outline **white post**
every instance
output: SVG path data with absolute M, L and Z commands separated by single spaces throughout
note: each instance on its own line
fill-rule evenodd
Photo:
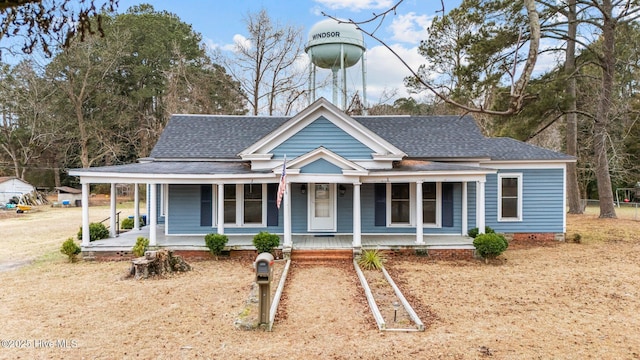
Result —
M 462 183 L 462 217 L 461 228 L 462 226 L 461 232 L 463 236 L 467 234 L 468 230 L 468 195 L 467 190 L 468 192 L 467 186 L 468 182 L 464 181 Z
M 478 228 L 479 234 L 485 234 L 485 180 L 477 181 L 476 198 L 476 224 Z
M 116 214 L 116 200 L 117 196 L 116 189 L 116 185 L 115 183 L 111 183 L 110 194 L 110 236 L 112 237 L 116 237 L 117 233 Z
M 423 227 L 424 227 L 423 220 L 423 192 L 422 187 L 423 181 L 417 181 L 416 184 L 416 244 L 422 245 L 424 244 Z
M 150 186 L 149 197 L 148 195 L 150 205 L 149 206 L 149 220 L 148 218 L 149 226 L 149 246 L 157 246 L 157 201 L 158 203 L 157 196 L 157 184 L 152 183 Z
M 88 246 L 90 243 L 89 214 L 89 188 L 90 188 L 88 183 L 82 183 L 82 242 L 82 246 Z
M 361 238 L 361 183 L 353 183 L 353 246 L 354 250 L 358 251 L 362 247 Z
M 287 252 L 291 250 L 292 246 L 291 218 L 291 204 L 290 206 L 291 198 L 291 184 L 287 181 L 284 197 L 284 207 L 283 212 L 284 220 L 283 218 L 284 236 L 283 251 Z
M 224 234 L 224 184 L 217 184 L 218 191 L 217 202 L 217 233 L 220 234 Z
M 140 203 L 139 194 L 139 184 L 135 182 L 134 187 L 134 229 L 139 230 L 140 228 L 140 212 L 139 201 Z

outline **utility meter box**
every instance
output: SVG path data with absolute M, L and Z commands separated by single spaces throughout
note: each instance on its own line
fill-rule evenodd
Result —
M 270 283 L 272 280 L 274 260 L 273 254 L 264 252 L 258 255 L 254 263 L 254 267 L 256 272 L 256 282 L 259 284 Z

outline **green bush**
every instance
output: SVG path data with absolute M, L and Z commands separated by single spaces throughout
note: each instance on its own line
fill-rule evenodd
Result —
M 211 254 L 217 257 L 221 254 L 224 248 L 228 241 L 228 237 L 223 234 L 216 234 L 212 233 L 205 236 L 205 243 L 209 250 Z
M 132 249 L 132 253 L 137 257 L 142 257 L 147 249 L 149 245 L 149 239 L 144 237 L 138 237 L 135 244 Z
M 477 251 L 480 256 L 486 259 L 492 259 L 498 256 L 507 249 L 508 243 L 504 236 L 499 234 L 493 233 L 488 233 L 484 234 L 480 234 L 474 239 L 473 244 Z
M 468 231 L 468 236 L 474 238 L 476 238 L 477 237 L 479 233 L 479 229 L 476 227 L 469 230 Z M 486 234 L 490 234 L 495 233 L 495 230 L 494 230 L 488 226 L 485 226 L 485 232 Z
M 90 241 L 93 241 L 108 238 L 110 235 L 108 230 L 104 224 L 100 223 L 90 223 L 89 227 L 90 235 Z M 82 228 L 81 226 L 77 236 L 78 240 L 82 240 Z
M 128 229 L 133 229 L 134 225 L 134 219 L 132 218 L 126 218 L 121 221 L 121 229 L 130 230 Z
M 376 249 L 374 250 L 367 250 L 363 251 L 363 252 L 358 260 L 358 264 L 365 270 L 374 270 L 381 269 L 385 260 L 381 253 Z
M 72 237 L 69 237 L 62 245 L 60 251 L 63 254 L 67 255 L 68 257 L 69 262 L 75 262 L 77 259 L 77 255 L 81 253 L 81 248 L 77 245 Z
M 272 234 L 266 231 L 262 231 L 253 237 L 253 243 L 259 253 L 267 252 L 271 253 L 273 249 L 279 245 L 280 238 L 276 234 Z

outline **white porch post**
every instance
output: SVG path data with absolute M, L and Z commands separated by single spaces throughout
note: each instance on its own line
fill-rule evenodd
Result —
M 139 230 L 140 228 L 140 212 L 139 201 L 140 203 L 139 194 L 139 184 L 135 182 L 134 187 L 134 229 Z
M 422 181 L 416 181 L 416 244 L 420 245 L 424 244 L 423 227 L 423 202 L 422 200 L 423 196 Z
M 465 180 L 462 183 L 462 215 L 461 228 L 462 226 L 461 232 L 463 236 L 467 234 L 468 230 L 468 192 L 467 194 L 468 189 L 467 188 L 468 184 Z
M 88 246 L 90 243 L 89 216 L 89 194 L 90 188 L 88 183 L 82 183 L 82 242 L 82 246 Z
M 224 234 L 224 184 L 217 184 L 218 195 L 217 196 L 217 234 Z
M 476 224 L 478 228 L 479 234 L 485 234 L 485 180 L 481 180 L 476 183 L 477 184 L 476 199 Z
M 116 185 L 115 183 L 111 183 L 110 192 L 110 236 L 114 238 L 117 234 L 116 221 L 116 199 L 117 195 L 116 190 Z
M 354 251 L 359 253 L 362 246 L 361 239 L 361 183 L 353 183 L 353 245 Z
M 291 183 L 287 182 L 284 197 L 284 207 L 283 211 L 284 219 L 283 218 L 284 235 L 283 252 L 290 252 L 292 247 L 291 217 Z
M 157 184 L 153 183 L 148 187 L 150 187 L 149 196 L 148 195 L 150 205 L 149 206 L 149 220 L 148 218 L 149 224 L 149 246 L 157 246 L 157 231 L 156 226 L 157 228 Z

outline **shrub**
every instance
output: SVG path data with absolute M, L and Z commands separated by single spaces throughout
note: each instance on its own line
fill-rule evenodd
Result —
M 212 233 L 205 236 L 205 243 L 209 250 L 211 254 L 217 257 L 221 254 L 224 248 L 228 241 L 228 237 L 223 234 L 216 234 Z
M 574 235 L 573 233 L 572 241 L 575 243 L 581 243 L 582 236 L 580 235 L 582 234 L 576 233 Z
M 149 239 L 144 237 L 138 237 L 135 244 L 132 249 L 132 253 L 137 257 L 142 257 L 147 249 L 149 245 Z
M 134 225 L 134 219 L 132 218 L 126 218 L 121 221 L 121 229 L 127 229 L 125 230 L 133 229 Z
M 507 249 L 508 243 L 502 235 L 494 233 L 487 233 L 485 234 L 480 234 L 474 239 L 473 244 L 477 251 L 480 256 L 486 259 L 492 259 L 498 256 Z
M 253 237 L 253 243 L 259 253 L 267 252 L 271 253 L 273 249 L 279 245 L 280 238 L 276 234 L 272 234 L 266 231 L 262 231 Z
M 64 241 L 61 247 L 60 252 L 68 256 L 68 260 L 72 263 L 77 261 L 77 255 L 81 253 L 81 248 L 77 245 L 72 237 L 70 237 L 65 241 Z
M 365 270 L 374 270 L 381 269 L 385 260 L 381 253 L 376 249 L 374 250 L 367 250 L 363 251 L 363 252 L 358 260 L 358 264 Z
M 476 238 L 477 237 L 479 233 L 479 229 L 476 227 L 469 230 L 468 231 L 468 236 L 474 238 Z M 491 234 L 495 233 L 495 230 L 494 230 L 488 226 L 485 226 L 485 233 L 487 234 Z
M 90 235 L 90 241 L 93 241 L 108 238 L 110 234 L 108 230 L 104 224 L 100 223 L 90 223 L 89 227 Z M 79 231 L 77 236 L 78 240 L 82 240 L 82 226 Z

